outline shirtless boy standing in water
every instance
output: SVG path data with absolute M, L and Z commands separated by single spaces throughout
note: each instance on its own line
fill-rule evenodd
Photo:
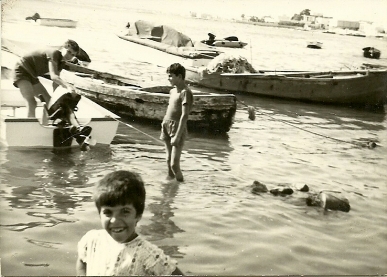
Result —
M 169 80 L 173 88 L 170 92 L 170 97 L 168 107 L 162 123 L 161 134 L 160 138 L 165 142 L 168 170 L 167 180 L 175 179 L 181 183 L 184 179 L 180 167 L 180 159 L 184 142 L 187 136 L 187 125 L 188 117 L 193 105 L 193 95 L 191 91 L 185 83 L 185 68 L 178 63 L 176 63 L 169 66 L 167 70 Z

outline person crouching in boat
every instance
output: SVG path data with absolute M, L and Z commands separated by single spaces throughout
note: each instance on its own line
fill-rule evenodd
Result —
M 206 44 L 212 46 L 213 46 L 214 41 L 215 43 L 215 37 L 217 36 L 213 35 L 215 34 L 209 33 L 208 34 L 209 37 L 207 41 L 205 41 Z
M 78 44 L 72 40 L 67 40 L 61 48 L 60 50 L 49 48 L 35 50 L 25 55 L 16 63 L 14 71 L 14 86 L 19 88 L 20 91 L 27 103 L 28 112 L 27 117 L 35 117 L 35 111 L 37 104 L 35 97 L 42 95 L 46 103 L 48 103 L 50 99 L 50 95 L 45 88 L 39 81 L 38 77 L 49 73 L 51 79 L 57 86 L 61 86 L 74 92 L 74 88 L 68 83 L 61 79 L 59 75 L 64 66 L 64 62 L 70 60 L 78 54 L 79 48 Z

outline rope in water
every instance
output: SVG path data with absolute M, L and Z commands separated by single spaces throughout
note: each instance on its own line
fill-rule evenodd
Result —
M 194 155 L 187 152 L 188 151 L 183 151 L 183 153 L 193 158 L 201 163 L 210 167 L 217 171 L 224 173 L 238 180 L 245 182 L 247 182 L 248 181 L 235 175 L 226 171 L 220 169 L 213 165 L 202 160 L 198 158 Z M 117 119 L 118 118 L 112 118 L 114 119 L 120 123 L 139 132 L 140 133 L 152 139 L 160 144 L 164 146 L 164 144 L 161 140 L 156 138 L 151 135 L 150 135 L 135 127 L 130 124 L 129 124 Z
M 339 139 L 325 135 L 315 132 L 299 127 L 284 120 L 278 119 L 266 113 L 261 112 L 257 112 L 258 115 L 263 115 L 268 117 L 275 121 L 277 121 L 281 122 L 290 126 L 309 133 L 319 136 L 329 139 L 339 142 L 350 144 L 358 146 L 363 147 L 373 148 L 376 147 L 376 143 L 371 141 L 366 143 L 356 142 L 352 142 Z M 254 107 L 250 106 L 249 106 L 240 100 L 237 99 L 237 101 L 248 108 L 248 110 L 249 114 L 254 113 L 255 113 L 255 111 Z

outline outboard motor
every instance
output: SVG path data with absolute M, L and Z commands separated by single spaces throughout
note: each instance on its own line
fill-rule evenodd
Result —
M 77 111 L 77 105 L 81 98 L 80 94 L 68 92 L 66 89 L 57 88 L 54 93 L 48 104 L 45 104 L 45 109 L 48 115 L 49 120 L 51 120 L 51 124 L 59 127 L 54 130 L 54 141 L 53 143 L 54 147 L 65 147 L 71 146 L 73 137 L 77 142 L 81 147 L 81 151 L 85 151 L 89 149 L 89 142 L 92 129 L 90 126 L 80 126 L 74 112 Z M 40 99 L 44 102 L 41 96 Z

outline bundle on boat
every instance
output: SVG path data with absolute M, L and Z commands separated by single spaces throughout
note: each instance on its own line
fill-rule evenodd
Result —
M 216 73 L 214 72 L 221 73 L 257 73 L 257 72 L 253 67 L 247 60 L 247 59 L 239 55 L 235 55 L 224 53 L 223 53 L 216 57 L 207 65 L 206 70 L 210 73 Z

